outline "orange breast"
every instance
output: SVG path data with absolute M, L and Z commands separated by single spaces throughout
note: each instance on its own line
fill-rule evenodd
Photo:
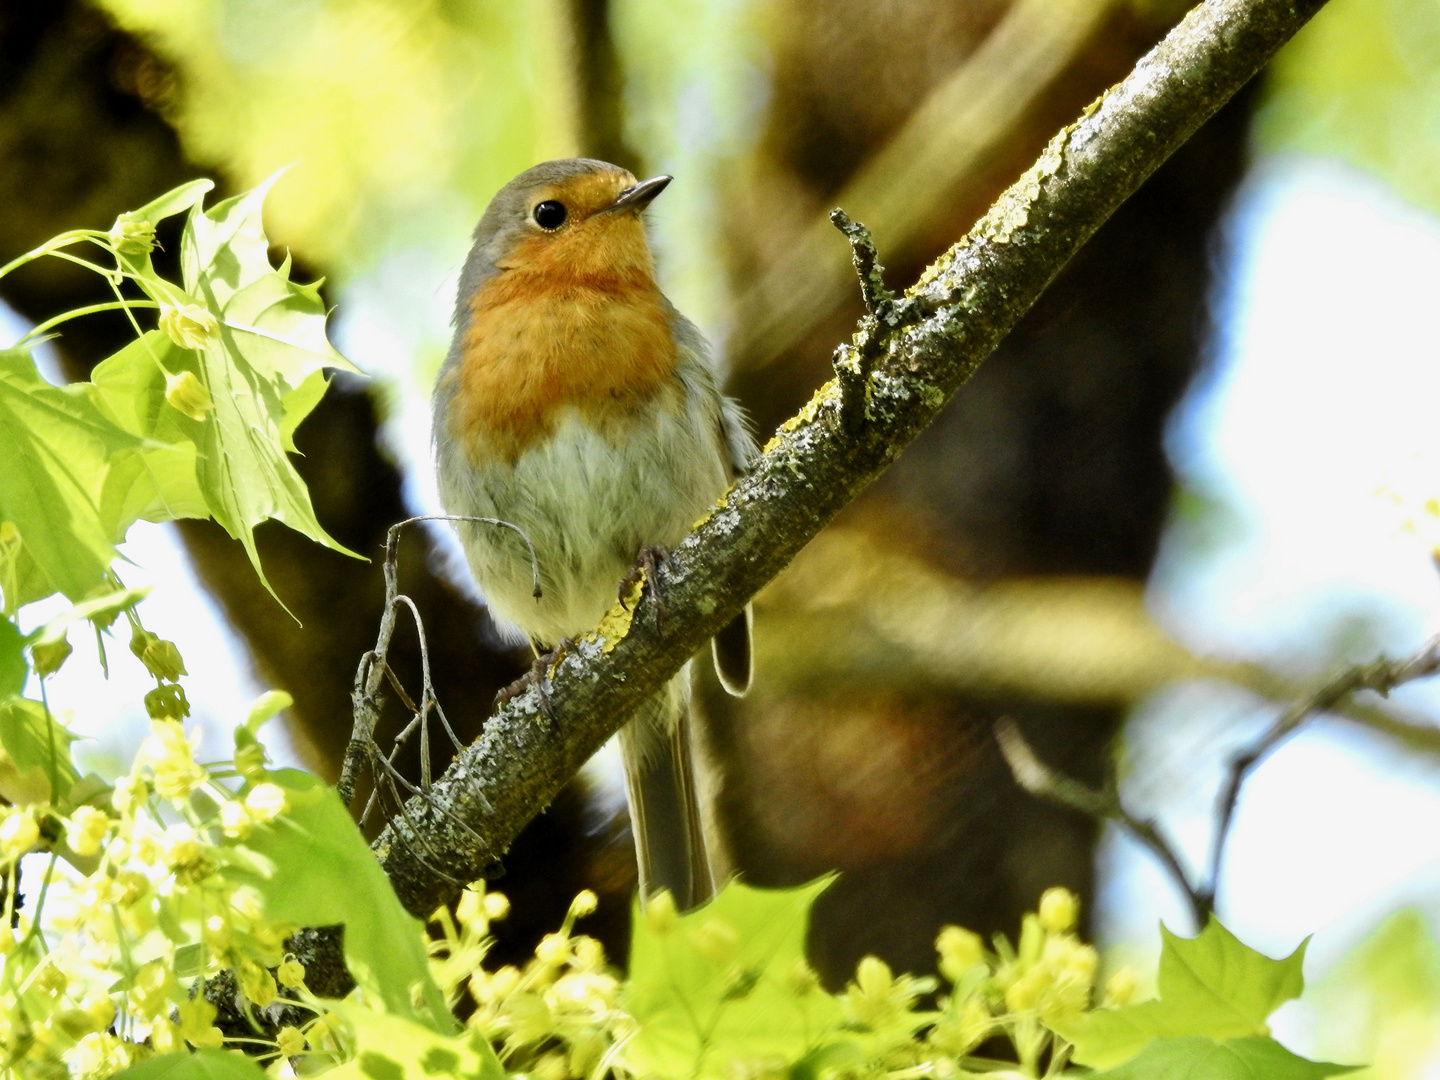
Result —
M 676 350 L 667 311 L 647 266 L 624 265 L 628 260 L 605 261 L 591 244 L 584 257 L 566 259 L 568 244 L 556 244 L 550 236 L 522 242 L 505 269 L 480 288 L 470 302 L 470 321 L 462 339 L 459 363 L 449 376 L 454 382 L 449 427 L 474 462 L 497 458 L 513 463 L 537 440 L 548 436 L 567 407 L 575 407 L 587 421 L 618 443 L 624 440 L 627 420 L 654 401 L 656 395 L 679 391 L 675 378 Z

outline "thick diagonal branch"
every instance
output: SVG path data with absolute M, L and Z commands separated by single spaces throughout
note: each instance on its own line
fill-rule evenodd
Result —
M 555 665 L 549 691 L 558 723 L 543 715 L 535 691 L 515 698 L 433 786 L 430 803 L 413 799 L 406 819 L 392 824 L 376 843 L 378 854 L 408 909 L 424 916 L 452 895 L 455 881 L 478 876 L 620 725 L 639 702 L 661 685 L 925 428 L 1085 241 L 1150 174 L 1257 71 L 1322 6 L 1323 0 L 1208 0 L 1190 13 L 1127 77 L 1053 140 L 1039 160 L 895 306 L 895 322 L 861 329 L 853 345 L 876 356 L 860 425 L 844 425 L 838 384 L 830 382 L 779 431 L 753 469 L 674 552 L 666 580 L 664 621 L 655 621 L 643 603 L 635 615 L 618 608 Z M 429 867 L 437 855 L 446 863 L 444 876 Z

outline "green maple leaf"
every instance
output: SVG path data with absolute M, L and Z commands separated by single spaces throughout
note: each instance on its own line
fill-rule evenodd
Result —
M 166 209 L 184 202 L 191 210 L 181 241 L 182 288 L 157 277 L 147 256 L 123 260 L 139 286 L 162 306 L 162 323 L 171 333 L 152 331 L 99 366 L 93 377 L 99 405 L 117 424 L 147 440 L 145 446 L 115 460 L 102 505 L 113 528 L 121 529 L 136 518 L 161 520 L 209 515 L 241 542 L 267 588 L 253 533 L 263 520 L 277 519 L 329 548 L 353 555 L 324 531 L 315 516 L 308 491 L 288 458 L 295 428 L 324 395 L 326 368 L 356 371 L 330 344 L 325 333 L 326 312 L 316 284 L 301 285 L 290 280 L 290 260 L 272 267 L 261 217 L 262 202 L 278 175 L 254 190 L 204 209 L 192 185 L 156 202 Z M 187 402 L 172 392 L 177 379 L 188 379 L 192 395 Z M 187 313 L 189 333 L 166 321 L 178 311 Z
M 153 1057 L 114 1074 L 113 1080 L 265 1080 L 267 1073 L 254 1059 L 230 1050 L 202 1049 L 192 1052 L 183 1050 Z
M 224 871 L 235 881 L 253 886 L 263 896 L 267 918 L 304 926 L 344 925 L 343 947 L 347 968 L 372 1001 L 381 1004 L 389 1013 L 429 1027 L 432 1032 L 448 1033 L 455 1027 L 445 998 L 430 973 L 421 924 L 402 907 L 389 881 L 336 792 L 311 774 L 285 769 L 270 772 L 267 778 L 286 789 L 288 809 L 275 823 L 256 829 L 242 845 L 249 858 Z
M 55 719 L 42 703 L 14 696 L 0 701 L 0 775 L 8 788 L 7 796 L 11 801 L 62 802 L 80 778 L 70 756 L 69 745 L 76 738 Z
M 633 922 L 632 944 L 623 1007 L 638 1023 L 638 1032 L 624 1047 L 625 1060 L 638 1075 L 723 1076 L 736 1059 L 776 1059 L 797 1063 L 836 1033 L 842 1021 L 840 1001 L 816 987 L 803 989 L 806 974 L 804 946 L 811 906 L 833 879 L 825 878 L 794 889 L 760 890 L 731 881 L 713 901 L 680 917 L 668 928 L 637 912 Z
M 329 1007 L 348 1022 L 354 1033 L 355 1058 L 326 1072 L 338 1080 L 505 1080 L 506 1072 L 485 1037 L 476 1030 L 456 1036 L 439 1035 L 434 1030 L 403 1018 L 345 1003 L 334 1003 Z
M 0 495 L 0 522 L 11 522 L 19 536 L 18 549 L 5 544 L 0 556 L 7 612 L 57 590 L 76 602 L 101 583 L 114 556 L 113 535 L 100 511 L 100 499 L 111 456 L 138 449 L 142 440 L 117 426 L 98 409 L 85 385 L 55 387 L 42 378 L 27 351 L 0 349 Z
M 1299 996 L 1303 989 L 1302 967 L 1306 942 L 1284 960 L 1275 960 L 1247 947 L 1213 918 L 1196 939 L 1179 938 L 1162 927 L 1163 945 L 1158 981 L 1159 999 L 1121 1008 L 1098 1009 L 1079 1018 L 1056 1025 L 1057 1033 L 1075 1045 L 1075 1062 L 1105 1069 L 1133 1058 L 1155 1038 L 1203 1037 L 1214 1041 L 1269 1036 L 1267 1017 L 1283 1003 Z
M 1252 1080 L 1318 1080 L 1353 1071 L 1358 1067 L 1311 1061 L 1294 1054 L 1269 1037 L 1248 1036 L 1221 1042 L 1198 1036 L 1176 1038 L 1158 1038 L 1151 1041 L 1139 1055 L 1125 1064 L 1093 1075 L 1095 1080 Z

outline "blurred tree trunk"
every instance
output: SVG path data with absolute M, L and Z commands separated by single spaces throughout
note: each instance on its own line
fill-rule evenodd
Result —
M 1248 109 L 1243 100 L 1227 108 L 1148 183 L 1097 235 L 934 426 L 836 526 L 863 530 L 886 549 L 921 555 L 937 568 L 977 582 L 1038 575 L 1148 576 L 1173 487 L 1161 445 L 1164 421 L 1196 369 L 1203 342 L 1212 230 L 1243 168 Z M 838 679 L 823 690 L 769 691 L 761 668 L 753 695 L 740 703 L 708 690 L 709 754 L 717 779 L 715 820 L 733 866 L 755 885 L 793 883 L 836 868 L 843 876 L 821 900 L 811 942 L 816 964 L 832 983 L 843 982 L 861 955 L 877 953 L 902 970 L 931 970 L 934 934 L 946 922 L 1013 934 L 1044 888 L 1059 883 L 1093 896 L 1094 822 L 1029 798 L 1014 785 L 990 734 L 997 717 L 1014 717 L 1045 761 L 1092 783 L 1100 778 L 1122 713 L 1113 709 L 1059 706 L 1016 694 L 998 700 L 958 696 L 919 686 L 900 694 Z M 834 310 L 810 313 L 812 330 L 779 350 L 745 332 L 756 282 L 796 249 L 815 219 L 844 200 L 848 183 L 924 105 L 928 94 L 971 58 L 1009 9 L 993 0 L 926 0 L 879 4 L 858 0 L 770 0 L 774 83 L 765 135 L 731 190 L 729 230 L 738 306 L 732 384 L 764 432 L 795 410 L 830 373 L 830 352 L 861 313 L 857 284 Z M 890 286 L 904 289 L 1038 154 L 1047 139 L 1128 70 L 1182 12 L 1118 6 L 1099 12 L 1093 28 L 1000 143 L 967 171 L 962 186 L 906 236 L 876 231 Z M 934 185 L 950 185 L 956 177 L 935 173 Z

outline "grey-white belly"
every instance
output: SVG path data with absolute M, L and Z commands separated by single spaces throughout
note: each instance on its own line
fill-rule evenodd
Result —
M 552 437 L 530 448 L 511 466 L 500 463 L 476 469 L 457 447 L 441 448 L 438 464 L 441 497 L 449 513 L 499 518 L 521 528 L 533 545 L 540 572 L 542 597 L 534 598 L 529 551 L 511 530 L 473 523 L 456 523 L 471 569 L 494 614 L 524 631 L 531 639 L 549 646 L 589 630 L 616 601 L 618 584 L 645 545 L 674 546 L 727 486 L 716 419 L 655 409 L 620 446 L 612 443 L 573 412 L 558 425 Z

